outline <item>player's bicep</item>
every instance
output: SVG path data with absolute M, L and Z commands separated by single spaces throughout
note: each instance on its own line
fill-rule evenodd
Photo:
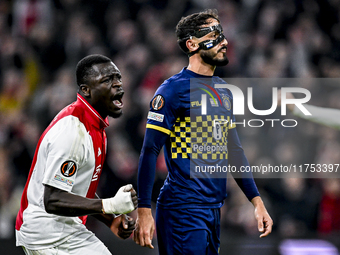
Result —
M 67 192 L 51 186 L 49 185 L 44 185 L 44 204 L 46 212 L 51 213 L 53 212 L 53 203 L 60 200 L 59 195 L 60 192 Z
M 180 105 L 180 101 L 177 92 L 169 85 L 167 86 L 161 86 L 156 92 L 153 98 L 150 103 L 150 107 L 147 118 L 147 128 L 154 129 L 169 135 L 177 118 L 178 112 Z

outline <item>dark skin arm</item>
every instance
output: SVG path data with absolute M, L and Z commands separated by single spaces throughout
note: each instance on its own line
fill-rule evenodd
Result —
M 87 198 L 67 192 L 51 186 L 45 184 L 44 197 L 44 203 L 46 212 L 53 214 L 64 216 L 80 216 L 94 214 L 102 213 L 102 200 L 98 198 L 99 199 L 91 199 Z M 135 189 L 130 190 L 135 209 L 138 204 L 138 199 Z
M 102 213 L 102 203 L 101 199 L 91 199 L 79 196 L 53 187 L 45 184 L 44 197 L 44 203 L 46 212 L 53 214 L 64 216 L 82 216 L 86 215 Z
M 111 214 L 102 214 L 102 202 L 100 198 L 92 199 L 86 198 L 76 195 L 70 193 L 53 187 L 45 184 L 44 197 L 44 203 L 46 212 L 58 215 L 65 216 L 76 216 L 91 215 L 102 222 L 111 229 L 112 232 L 117 236 L 123 239 L 127 238 L 131 235 L 135 228 L 135 221 L 130 217 L 124 214 L 117 217 Z

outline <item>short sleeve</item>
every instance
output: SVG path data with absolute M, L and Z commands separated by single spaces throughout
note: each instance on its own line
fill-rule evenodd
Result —
M 75 184 L 78 170 L 82 165 L 87 154 L 85 147 L 87 149 L 86 142 L 87 133 L 84 125 L 79 120 L 79 119 L 73 116 L 67 116 L 60 120 L 49 130 L 45 137 L 46 158 L 46 162 L 43 180 L 43 184 L 45 184 L 70 192 Z

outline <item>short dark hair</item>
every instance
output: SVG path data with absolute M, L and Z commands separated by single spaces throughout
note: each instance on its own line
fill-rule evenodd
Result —
M 203 25 L 204 25 L 208 24 L 207 19 L 211 18 L 215 19 L 219 22 L 217 10 L 215 9 L 207 9 L 207 10 L 189 15 L 181 18 L 176 27 L 177 42 L 182 51 L 186 52 L 184 53 L 189 53 L 189 51 L 187 47 L 186 46 L 186 42 L 190 37 L 196 31 Z
M 89 55 L 85 57 L 79 61 L 76 67 L 76 80 L 78 87 L 82 84 L 86 84 L 89 76 L 94 74 L 94 70 L 92 68 L 93 65 L 111 62 L 112 60 L 109 58 L 105 56 L 98 54 L 92 54 L 94 55 Z

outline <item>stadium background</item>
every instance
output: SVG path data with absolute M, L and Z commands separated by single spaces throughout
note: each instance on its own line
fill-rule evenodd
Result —
M 174 31 L 176 23 L 184 15 L 207 8 L 217 8 L 229 44 L 228 48 L 229 66 L 216 69 L 216 74 L 222 77 L 245 77 L 337 78 L 340 74 L 340 0 L 169 0 L 165 1 L 147 0 L 95 0 L 0 0 L 0 249 L 2 254 L 23 254 L 20 248 L 15 248 L 14 223 L 22 190 L 26 180 L 37 141 L 41 133 L 58 111 L 74 100 L 77 87 L 74 76 L 75 65 L 85 55 L 98 53 L 110 56 L 122 72 L 125 92 L 123 117 L 116 120 L 111 119 L 108 134 L 108 155 L 98 192 L 103 197 L 112 196 L 120 185 L 131 182 L 136 186 L 138 157 L 142 143 L 149 102 L 155 90 L 163 80 L 180 71 L 187 63 L 187 58 L 178 48 Z M 287 254 L 280 250 L 286 240 L 325 240 L 340 248 L 340 186 L 339 179 L 327 179 L 283 178 L 283 179 L 257 179 L 258 186 L 275 224 L 273 233 L 265 239 L 259 239 L 251 205 L 231 180 L 229 184 L 229 196 L 222 212 L 221 254 Z M 279 127 L 247 128 L 239 127 L 238 131 L 250 164 L 264 163 L 340 163 L 340 140 L 338 131 L 299 119 L 298 127 L 291 129 Z M 116 238 L 101 224 L 89 218 L 88 227 L 101 238 L 114 254 L 156 254 L 156 252 L 136 246 L 131 239 L 122 242 Z M 340 90 L 337 86 L 308 87 L 312 93 L 312 104 L 340 109 Z M 166 174 L 166 168 L 161 156 L 158 161 L 154 200 Z M 270 91 L 260 88 L 256 91 L 255 105 L 265 107 Z

